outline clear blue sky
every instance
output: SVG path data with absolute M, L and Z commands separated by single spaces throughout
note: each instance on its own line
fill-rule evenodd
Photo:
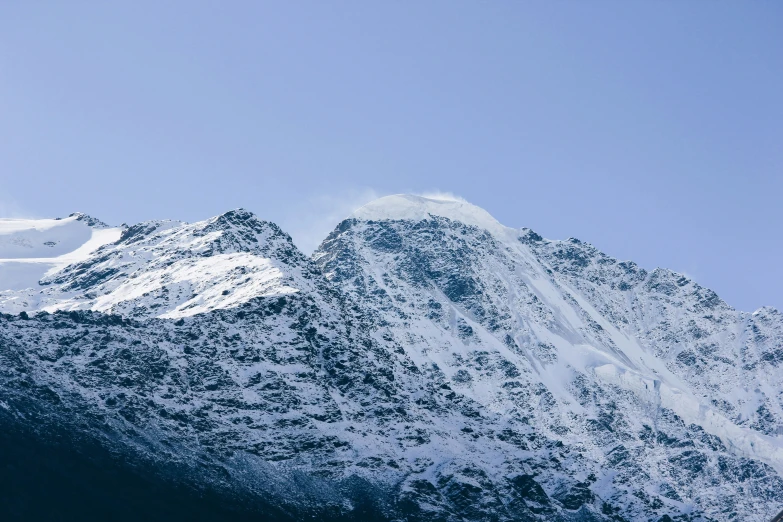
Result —
M 240 1 L 158 2 L 1 2 L 0 7 L 0 215 L 58 216 L 80 209 L 113 224 L 163 217 L 195 221 L 241 205 L 283 226 L 308 250 L 352 207 L 376 195 L 404 192 L 451 191 L 483 207 L 508 226 L 527 226 L 550 238 L 578 237 L 621 259 L 633 259 L 646 268 L 662 266 L 687 273 L 738 308 L 750 311 L 764 304 L 783 308 L 783 2 L 580 1 L 270 2 Z

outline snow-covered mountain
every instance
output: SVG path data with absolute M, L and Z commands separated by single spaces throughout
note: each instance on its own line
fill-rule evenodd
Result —
M 312 292 L 312 285 L 306 281 L 312 276 L 302 272 L 302 259 L 282 273 L 279 264 L 303 256 L 292 246 L 287 236 L 275 224 L 259 220 L 249 212 L 240 210 L 230 212 L 206 221 L 190 224 L 173 221 L 151 221 L 122 229 L 93 230 L 93 236 L 112 241 L 88 242 L 77 250 L 89 254 L 78 257 L 68 253 L 70 263 L 57 266 L 36 278 L 17 282 L 17 291 L 0 291 L 0 300 L 6 311 L 39 310 L 92 310 L 135 317 L 155 317 L 178 318 L 222 308 L 233 308 L 255 297 L 282 295 L 300 291 Z M 54 228 L 52 237 L 66 244 L 70 238 Z
M 239 209 L 200 223 L 150 222 L 115 230 L 81 214 L 60 221 L 0 222 L 0 270 L 24 263 L 36 266 L 35 278 L 0 274 L 0 312 L 0 422 L 44 442 L 65 431 L 91 442 L 165 482 L 228 495 L 243 513 L 263 512 L 268 519 L 332 518 L 338 520 L 767 520 L 783 507 L 783 386 L 777 370 L 783 359 L 783 315 L 768 307 L 751 314 L 734 310 L 711 291 L 674 272 L 618 261 L 575 239 L 550 242 L 530 230 L 505 228 L 485 211 L 466 202 L 399 195 L 374 201 L 343 220 L 308 260 L 278 227 Z

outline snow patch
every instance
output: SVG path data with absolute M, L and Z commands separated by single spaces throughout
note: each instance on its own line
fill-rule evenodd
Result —
M 107 312 L 120 303 L 140 299 L 159 293 L 165 288 L 166 293 L 172 295 L 172 303 L 164 307 L 156 316 L 164 318 L 174 318 L 187 317 L 219 308 L 233 308 L 255 297 L 266 297 L 296 293 L 298 289 L 282 284 L 283 272 L 269 259 L 245 253 L 218 254 L 212 257 L 183 259 L 168 266 L 127 279 L 118 287 L 111 292 L 98 298 L 91 308 L 98 311 Z M 68 308 L 65 302 L 51 308 L 56 309 Z
M 93 228 L 76 214 L 64 219 L 0 219 L 0 290 L 20 290 L 38 287 L 38 281 L 72 263 L 82 261 L 101 246 L 118 240 L 122 232 L 120 228 Z

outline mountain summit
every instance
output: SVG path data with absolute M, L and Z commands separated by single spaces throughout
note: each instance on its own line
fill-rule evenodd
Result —
M 402 220 L 407 221 L 420 221 L 430 219 L 437 216 L 480 228 L 495 233 L 504 233 L 509 229 L 498 222 L 486 211 L 463 200 L 455 199 L 399 194 L 384 197 L 373 201 L 361 207 L 354 212 L 351 217 L 361 220 L 368 221 Z
M 364 205 L 336 227 L 310 259 L 303 256 L 279 227 L 240 209 L 199 223 L 149 222 L 129 227 L 115 240 L 50 273 L 30 287 L 0 291 L 0 422 L 41 454 L 104 455 L 89 462 L 100 471 L 79 479 L 110 499 L 119 493 L 90 479 L 104 472 L 164 486 L 143 489 L 144 506 L 161 505 L 184 519 L 195 515 L 182 506 L 199 506 L 205 518 L 263 517 L 270 520 L 460 520 L 655 521 L 766 520 L 783 508 L 783 392 L 778 375 L 783 359 L 783 315 L 768 307 L 751 314 L 732 309 L 713 292 L 680 274 L 617 260 L 578 240 L 550 241 L 527 229 L 506 228 L 480 208 L 460 200 L 395 194 Z M 32 498 L 26 508 L 17 497 L 14 511 L 35 519 L 49 516 Z M 63 501 L 76 518 L 92 515 L 83 507 Z M 128 516 L 156 517 L 156 513 L 137 505 Z

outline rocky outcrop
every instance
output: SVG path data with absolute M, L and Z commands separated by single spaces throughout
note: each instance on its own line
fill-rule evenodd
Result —
M 3 294 L 6 314 L 0 315 L 0 423 L 12 452 L 0 453 L 4 482 L 21 484 L 3 509 L 9 518 L 49 517 L 38 497 L 54 495 L 66 519 L 113 518 L 324 520 L 730 520 L 765 521 L 779 511 L 783 490 L 783 390 L 774 375 L 783 358 L 783 318 L 774 308 L 740 313 L 688 278 L 666 270 L 647 271 L 630 262 L 618 262 L 579 240 L 549 241 L 527 229 L 509 230 L 472 205 L 407 196 L 379 199 L 339 225 L 309 260 L 277 226 L 239 209 L 200 223 L 151 222 L 125 228 L 119 239 L 47 277 L 39 288 Z M 78 493 L 112 499 L 94 504 L 69 502 Z M 121 515 L 111 506 L 125 502 Z

